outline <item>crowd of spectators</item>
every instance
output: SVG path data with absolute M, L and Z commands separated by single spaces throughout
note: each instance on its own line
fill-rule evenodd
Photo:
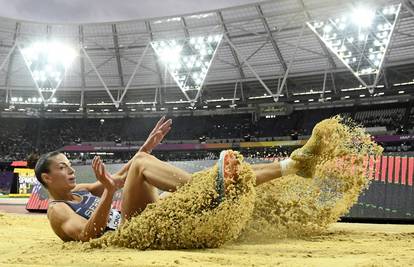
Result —
M 401 126 L 401 122 L 405 114 L 406 110 L 405 108 L 391 108 L 393 109 L 373 110 L 363 111 L 355 113 L 355 121 L 360 123 L 367 127 L 373 127 L 386 126 L 387 130 L 395 130 Z
M 26 157 L 28 151 L 32 151 L 36 149 L 36 134 L 38 129 L 35 124 L 31 123 L 31 120 L 25 119 L 0 119 L 0 160 L 7 161 Z
M 408 116 L 407 123 L 407 128 L 414 128 L 414 107 L 412 107 Z
M 393 105 L 377 108 L 336 108 L 317 109 L 307 110 L 296 110 L 289 115 L 279 116 L 261 116 L 257 117 L 250 114 L 172 117 L 173 121 L 173 128 L 166 138 L 167 142 L 177 142 L 189 140 L 204 142 L 214 140 L 221 142 L 253 141 L 259 138 L 266 140 L 273 140 L 278 137 L 283 137 L 295 139 L 309 135 L 315 124 L 323 119 L 338 114 L 349 117 L 368 127 L 385 126 L 389 130 L 399 129 L 402 124 L 410 125 L 414 116 L 414 109 L 409 106 L 404 108 Z M 133 144 L 145 140 L 148 134 L 152 129 L 158 118 L 132 118 L 84 119 L 0 118 L 0 161 L 20 160 L 26 158 L 29 153 L 34 152 L 41 153 L 61 148 L 66 145 L 71 144 L 93 142 L 111 142 Z M 187 156 L 186 153 L 177 154 L 178 158 Z M 203 153 L 196 157 L 202 158 L 207 156 Z M 160 157 L 165 157 L 161 153 Z

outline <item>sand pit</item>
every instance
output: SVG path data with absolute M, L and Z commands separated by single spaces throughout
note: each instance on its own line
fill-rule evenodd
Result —
M 223 265 L 246 266 L 391 266 L 414 266 L 414 225 L 383 225 L 335 223 L 320 235 L 304 238 L 298 238 L 271 240 L 262 240 L 258 242 L 233 242 L 216 249 L 168 250 L 151 250 L 141 251 L 134 249 L 118 248 L 93 249 L 84 251 L 76 248 L 70 249 L 66 248 L 50 229 L 46 216 L 6 214 L 0 213 L 0 266 L 7 266 L 137 266 L 214 266 Z

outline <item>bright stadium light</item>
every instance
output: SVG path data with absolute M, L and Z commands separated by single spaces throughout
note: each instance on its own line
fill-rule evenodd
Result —
M 353 9 L 351 13 L 328 19 L 324 21 L 314 21 L 306 23 L 308 26 L 363 84 L 370 88 L 374 88 L 378 79 L 380 70 L 391 39 L 400 10 L 401 4 L 377 8 L 370 8 L 362 6 Z M 372 84 L 367 84 L 372 81 L 376 81 Z
M 370 27 L 374 19 L 375 15 L 375 10 L 370 9 L 364 6 L 359 6 L 353 10 L 351 16 L 352 21 L 355 25 L 359 27 L 366 28 Z
M 21 53 L 35 83 L 42 97 L 40 102 L 44 101 L 49 102 L 56 90 L 60 85 L 69 67 L 76 57 L 77 55 L 74 49 L 64 44 L 54 41 L 40 41 L 31 44 L 21 49 Z
M 195 94 L 201 89 L 217 49 L 222 39 L 222 34 L 218 35 L 200 36 L 181 39 L 175 39 L 155 41 L 151 42 L 151 44 L 159 59 L 164 65 L 177 84 L 187 97 L 191 91 Z

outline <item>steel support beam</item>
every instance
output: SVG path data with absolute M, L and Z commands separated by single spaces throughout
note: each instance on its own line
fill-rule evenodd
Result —
M 322 88 L 322 92 L 321 96 L 323 101 L 324 101 L 324 97 L 326 88 L 327 75 L 327 71 L 325 71 L 324 76 L 323 84 Z
M 235 105 L 235 101 L 237 93 L 238 82 L 235 83 L 233 98 L 232 101 L 232 105 Z
M 277 44 L 272 33 L 268 24 L 265 18 L 262 10 L 260 4 L 258 4 L 257 3 L 256 8 L 257 11 L 260 16 L 260 18 L 265 29 L 271 42 L 273 48 L 275 52 L 284 71 L 285 73 L 287 70 L 287 66 L 285 61 Z
M 385 49 L 384 58 L 382 63 L 378 69 L 378 73 L 376 74 L 374 82 L 372 86 L 368 87 L 367 87 L 371 95 L 372 94 L 373 94 L 376 87 L 379 81 L 380 75 L 381 72 L 384 67 L 384 62 L 387 58 L 387 54 L 389 51 L 389 44 L 391 43 L 388 43 L 385 47 Z M 395 19 L 394 25 L 393 26 L 390 32 L 391 37 L 389 38 L 392 38 L 392 35 L 395 29 L 398 28 L 397 23 L 399 23 L 400 13 L 401 15 L 401 10 L 399 10 Z M 401 7 L 399 8 L 401 9 Z
M 246 78 L 238 56 L 233 46 L 234 45 L 230 45 L 230 50 L 236 64 L 241 80 L 241 84 L 243 83 L 242 81 Z M 223 35 L 227 41 L 228 40 L 230 44 L 230 38 L 228 34 L 228 30 L 223 18 L 221 11 L 217 11 L 217 17 L 218 17 L 223 30 Z
M 40 97 L 41 97 L 42 101 L 42 103 L 46 104 L 46 101 L 43 95 L 37 82 L 33 78 L 33 74 L 26 59 L 23 55 L 22 49 L 19 44 L 19 42 L 16 42 L 17 48 L 18 48 L 23 59 L 25 63 L 26 67 L 28 70 L 34 83 Z
M 8 53 L 0 66 L 0 70 L 2 70 L 4 67 L 6 63 L 9 59 L 10 57 L 13 53 L 17 46 L 17 43 L 15 43 L 11 48 L 9 52 Z
M 245 61 L 241 62 L 241 66 L 243 66 L 245 62 L 246 61 L 247 61 L 251 58 L 263 48 L 269 41 L 270 40 L 266 40 L 266 41 L 262 43 L 263 44 L 259 46 L 252 54 L 247 57 L 246 57 Z
M 332 85 L 333 92 L 336 94 L 337 94 L 337 89 L 335 80 L 335 76 L 333 72 L 331 71 L 330 73 Z
M 384 66 L 382 73 L 383 71 L 383 77 L 384 85 L 386 89 L 390 89 L 390 85 L 388 79 L 387 70 Z
M 154 64 L 155 62 L 156 71 L 160 85 L 165 85 L 161 73 L 161 68 L 159 64 L 159 62 L 154 52 L 153 56 Z M 149 33 L 150 41 L 152 42 L 154 40 L 153 35 L 152 29 L 150 21 L 145 21 L 147 32 Z M 165 86 L 163 86 L 163 90 L 160 90 L 160 94 L 161 93 L 165 95 L 166 94 L 166 90 Z M 161 97 L 160 102 L 161 105 L 164 100 L 165 100 L 165 97 Z
M 143 52 L 143 53 L 140 58 L 129 80 L 125 88 L 123 93 L 120 98 L 117 104 L 122 103 L 122 102 L 128 90 L 129 89 L 133 79 L 135 76 L 141 64 L 143 59 L 145 56 L 150 45 L 150 42 L 148 42 L 148 43 Z
M 304 29 L 306 25 L 304 24 L 302 27 L 300 34 L 297 40 L 294 52 L 292 58 L 289 63 L 288 67 L 286 71 L 281 84 L 275 96 L 274 97 L 275 102 L 278 102 L 279 98 L 287 80 L 287 78 L 289 74 L 289 72 L 292 66 L 297 54 L 297 50 L 300 42 L 302 38 L 304 31 Z
M 184 33 L 186 38 L 189 38 L 190 36 L 187 26 L 186 22 L 184 17 L 181 17 L 181 21 L 183 26 Z
M 252 72 L 256 78 L 268 93 L 273 96 L 274 95 L 272 92 L 253 68 L 250 64 L 249 62 L 244 59 L 243 59 L 246 65 Z M 224 35 L 224 37 L 229 45 L 230 45 L 235 52 L 235 53 L 239 54 L 237 49 L 236 47 L 226 35 Z
M 100 49 L 92 48 L 85 48 L 85 51 L 107 51 L 110 56 L 106 61 L 97 66 L 96 66 L 99 70 L 99 67 L 105 64 L 113 58 L 115 58 L 115 53 L 111 50 L 114 50 L 114 48 L 108 48 L 94 41 L 90 41 L 93 42 L 95 44 L 100 47 Z M 137 62 L 131 59 L 120 54 L 120 58 L 133 64 L 137 64 Z M 150 71 L 155 73 L 156 71 L 148 67 L 142 65 L 141 67 L 146 69 Z M 136 46 L 132 48 L 139 49 L 143 49 L 146 47 L 144 46 Z M 127 51 L 129 49 L 126 49 L 123 51 Z M 91 72 L 87 72 L 88 75 Z
M 337 67 L 335 61 L 334 61 L 332 56 L 329 51 L 329 50 L 323 42 L 318 38 L 316 38 L 324 54 L 327 58 L 330 65 L 331 69 L 336 69 Z M 303 11 L 305 15 L 308 20 L 311 20 L 312 18 L 309 13 L 303 1 L 304 0 L 298 0 L 300 5 L 302 6 Z M 335 80 L 334 77 L 334 73 L 331 71 L 330 73 L 332 82 L 333 90 L 335 94 L 337 93 L 336 88 Z
M 80 109 L 86 111 L 85 93 L 86 83 L 85 66 L 84 57 L 82 56 L 79 57 L 80 62 L 80 66 L 81 74 L 80 72 L 81 82 L 81 96 Z M 79 54 L 81 55 L 82 48 L 84 45 L 84 36 L 83 27 L 81 24 L 79 27 Z
M 115 106 L 117 109 L 119 106 L 119 102 L 116 100 L 114 98 L 112 94 L 108 88 L 102 77 L 86 51 L 82 45 L 81 49 L 84 55 L 95 72 L 97 74 L 98 78 L 104 87 L 108 95 Z
M 118 72 L 120 79 L 120 85 L 122 88 L 126 85 L 124 85 L 124 80 L 122 68 L 121 58 L 120 54 L 120 50 L 119 46 L 117 29 L 116 24 L 112 24 L 113 42 L 114 44 L 115 54 L 117 65 Z
M 11 95 L 11 89 L 9 86 L 10 77 L 12 69 L 14 64 L 15 50 L 17 38 L 20 32 L 20 24 L 18 21 L 15 26 L 15 29 L 13 37 L 13 47 L 11 51 L 12 51 L 9 56 L 8 54 L 9 60 L 9 62 L 7 68 L 5 80 L 6 94 L 6 103 L 8 103 Z
M 194 99 L 192 100 L 189 99 L 187 95 L 188 94 L 185 94 L 188 100 L 192 101 L 191 102 L 190 105 L 194 107 L 196 102 L 201 95 L 201 94 L 203 87 L 201 87 L 197 92 L 197 93 Z M 218 44 L 215 50 L 211 59 L 211 62 L 213 62 L 217 54 L 218 48 L 219 50 L 220 45 L 222 45 L 222 39 Z M 210 64 L 207 70 L 207 75 L 210 68 L 211 68 L 211 64 Z
M 408 12 L 413 16 L 414 16 L 414 3 L 412 1 L 408 0 L 404 0 L 402 1 L 403 5 Z
M 114 54 L 113 56 L 111 56 L 102 62 L 100 64 L 96 65 L 97 70 L 98 69 L 109 62 L 110 61 L 114 58 L 115 58 Z M 94 72 L 94 69 L 90 69 L 89 71 L 85 72 L 85 76 L 89 76 L 89 74 Z

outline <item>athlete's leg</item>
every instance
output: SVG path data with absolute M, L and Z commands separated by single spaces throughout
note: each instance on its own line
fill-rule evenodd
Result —
M 299 163 L 289 158 L 281 161 L 275 161 L 271 163 L 253 164 L 251 165 L 254 172 L 256 176 L 256 186 L 261 184 L 280 177 L 284 175 L 293 174 L 297 172 Z
M 123 190 L 121 211 L 123 215 L 123 220 L 128 219 L 134 215 L 143 211 L 148 204 L 155 202 L 158 198 L 157 188 L 166 191 L 175 191 L 177 187 L 182 185 L 191 180 L 191 174 L 172 165 L 157 159 L 157 158 L 144 152 L 139 152 L 132 163 L 128 171 Z
M 251 165 L 256 177 L 256 186 L 271 180 L 278 178 L 282 176 L 279 162 L 274 162 L 270 163 L 254 164 Z

